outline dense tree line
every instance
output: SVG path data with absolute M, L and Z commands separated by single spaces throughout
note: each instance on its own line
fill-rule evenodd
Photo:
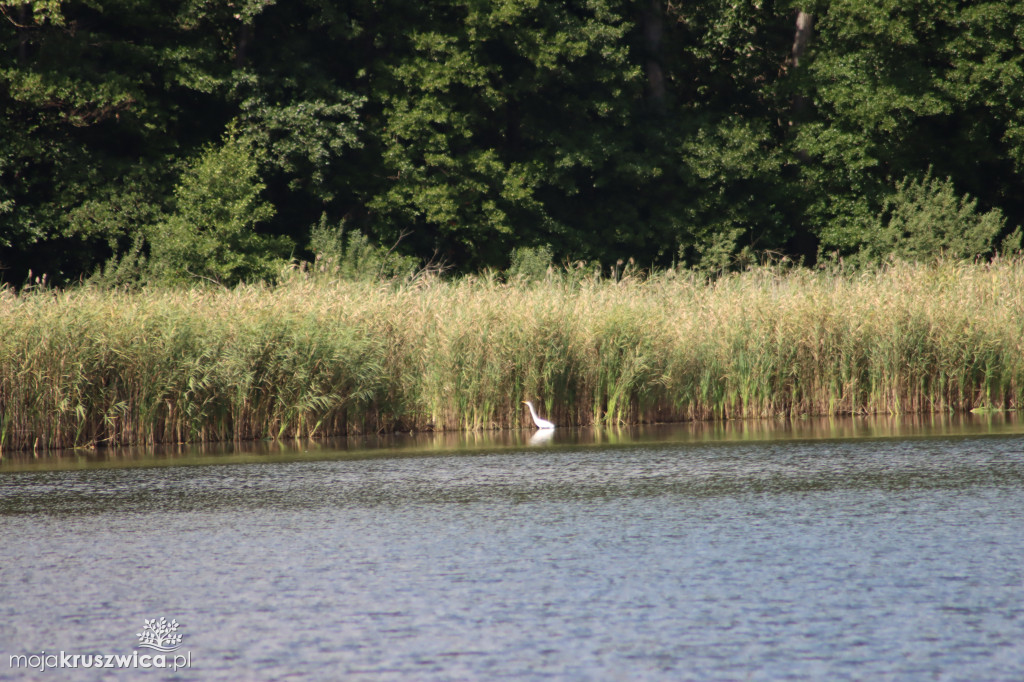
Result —
M 231 281 L 268 276 L 287 259 L 309 259 L 323 235 L 360 234 L 398 253 L 469 269 L 507 266 L 514 248 L 549 246 L 555 258 L 693 265 L 711 270 L 747 262 L 768 251 L 806 260 L 839 257 L 861 262 L 944 252 L 966 257 L 1019 248 L 1024 212 L 1024 5 L 1016 2 L 962 2 L 951 0 L 719 1 L 363 0 L 111 0 L 0 2 L 0 278 L 18 285 L 31 270 L 65 282 L 87 276 L 104 263 L 137 277 Z

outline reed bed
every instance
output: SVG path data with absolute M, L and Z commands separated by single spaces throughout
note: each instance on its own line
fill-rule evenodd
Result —
M 530 398 L 559 425 L 575 425 L 740 418 L 795 414 L 898 413 L 1019 408 L 1024 388 L 1024 261 L 1002 260 L 987 264 L 946 262 L 926 265 L 896 263 L 876 271 L 850 273 L 762 268 L 709 281 L 682 270 L 614 281 L 555 274 L 540 282 L 504 282 L 490 275 L 450 280 L 427 277 L 403 284 L 337 281 L 297 272 L 277 286 L 127 292 L 87 288 L 0 293 L 0 450 L 323 436 L 395 430 L 517 428 L 530 421 L 520 401 Z

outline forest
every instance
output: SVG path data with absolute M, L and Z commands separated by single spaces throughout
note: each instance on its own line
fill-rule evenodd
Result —
M 508 268 L 518 253 L 543 253 L 558 262 L 616 263 L 628 258 L 645 268 L 681 266 L 714 273 L 768 260 L 856 265 L 934 257 L 983 258 L 1020 250 L 1024 205 L 1024 3 L 939 0 L 729 1 L 351 0 L 85 0 L 0 1 L 0 282 L 18 288 L 44 273 L 57 286 L 98 278 L 124 284 L 272 281 L 285 266 L 355 248 L 374 248 L 405 263 L 434 264 L 465 273 Z

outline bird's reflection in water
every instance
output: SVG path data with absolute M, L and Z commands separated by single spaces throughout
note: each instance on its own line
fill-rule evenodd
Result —
M 540 429 L 531 436 L 529 440 L 529 445 L 542 445 L 550 442 L 554 435 L 554 429 Z

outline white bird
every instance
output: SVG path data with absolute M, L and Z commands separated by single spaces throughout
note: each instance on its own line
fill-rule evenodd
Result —
M 536 412 L 533 405 L 530 401 L 523 401 L 529 408 L 535 425 L 540 429 L 555 429 L 555 424 L 539 417 Z

